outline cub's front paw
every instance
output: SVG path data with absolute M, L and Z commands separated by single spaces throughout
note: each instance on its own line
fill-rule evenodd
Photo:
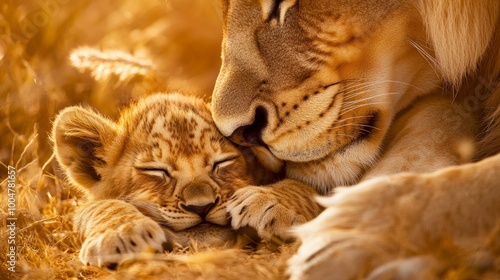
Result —
M 149 218 L 145 217 L 127 222 L 115 229 L 107 229 L 103 232 L 94 234 L 86 239 L 82 246 L 79 257 L 83 264 L 106 267 L 113 269 L 122 261 L 127 258 L 131 258 L 135 254 L 151 252 L 162 252 L 162 245 L 166 240 L 165 234 L 162 228 L 155 222 Z
M 231 224 L 234 229 L 238 229 L 247 226 L 256 229 L 259 236 L 268 240 L 275 236 L 287 241 L 294 238 L 290 231 L 291 227 L 302 224 L 313 218 L 320 212 L 320 208 L 314 200 L 315 193 L 306 185 L 291 181 L 293 183 L 287 182 L 280 183 L 271 186 L 263 187 L 250 186 L 237 190 L 228 203 L 227 208 L 232 220 Z

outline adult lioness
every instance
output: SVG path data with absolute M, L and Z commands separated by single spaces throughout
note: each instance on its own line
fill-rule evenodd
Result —
M 383 156 L 396 153 L 391 148 L 398 147 L 405 154 L 414 147 L 422 149 L 415 137 L 385 137 L 397 133 L 391 125 L 416 100 L 426 96 L 454 95 L 453 105 L 466 110 L 459 122 L 469 128 L 476 125 L 474 119 L 478 118 L 476 163 L 452 167 L 425 174 L 445 165 L 422 168 L 422 160 L 417 161 L 420 165 L 396 161 L 391 164 L 410 166 L 399 171 L 419 171 L 370 180 L 323 200 L 328 209 L 316 219 L 300 228 L 299 233 L 303 243 L 289 270 L 294 279 L 328 277 L 338 279 L 351 279 L 368 275 L 379 277 L 392 273 L 391 277 L 403 279 L 422 277 L 434 273 L 433 257 L 420 257 L 396 261 L 397 256 L 417 256 L 437 252 L 429 249 L 445 240 L 460 252 L 476 252 L 483 237 L 491 233 L 500 218 L 500 89 L 500 2 L 496 0 L 407 0 L 223 0 L 224 32 L 221 70 L 213 96 L 213 114 L 215 122 L 223 134 L 242 144 L 266 146 L 276 157 L 287 161 L 287 176 L 312 184 L 320 192 L 327 193 L 340 185 L 353 184 Z M 439 118 L 426 118 L 425 123 L 418 116 L 440 115 L 434 112 L 405 115 L 407 124 L 402 131 L 425 127 L 428 134 L 440 131 L 448 135 L 447 140 L 461 136 Z M 448 153 L 447 149 L 434 146 L 431 150 L 419 155 L 421 159 Z M 491 258 L 500 251 L 492 246 L 484 253 Z M 427 142 L 429 136 L 414 134 Z M 376 165 L 378 176 L 385 173 Z M 395 146 L 383 140 L 396 141 Z M 498 244 L 498 234 L 492 239 Z M 405 147 L 404 139 L 411 139 Z

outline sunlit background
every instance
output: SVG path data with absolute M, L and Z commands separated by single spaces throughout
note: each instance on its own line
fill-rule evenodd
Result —
M 1 4 L 0 30 L 0 92 L 2 99 L 2 120 L 0 130 L 2 137 L 0 160 L 4 163 L 17 159 L 11 156 L 12 141 L 21 140 L 13 138 L 16 134 L 26 136 L 32 134 L 36 123 L 40 145 L 46 142 L 46 131 L 51 127 L 50 120 L 58 110 L 66 106 L 76 104 L 90 105 L 111 117 L 116 117 L 119 110 L 133 98 L 158 90 L 167 91 L 180 90 L 209 98 L 220 64 L 221 18 L 218 0 L 157 0 L 123 1 L 102 0 L 98 1 L 81 0 L 77 1 L 61 0 L 3 0 Z M 87 73 L 80 73 L 70 64 L 69 55 L 75 48 L 87 46 L 103 51 L 121 51 L 154 64 L 154 77 L 136 77 L 122 82 L 117 76 L 97 82 Z M 23 148 L 21 144 L 14 153 Z

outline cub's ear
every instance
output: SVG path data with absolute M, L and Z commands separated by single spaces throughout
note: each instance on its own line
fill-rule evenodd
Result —
M 62 167 L 69 180 L 76 185 L 88 189 L 101 180 L 101 171 L 106 164 L 105 150 L 110 147 L 117 134 L 117 125 L 110 120 L 90 110 L 79 107 L 68 107 L 60 112 L 54 123 L 52 131 L 52 139 L 57 160 Z

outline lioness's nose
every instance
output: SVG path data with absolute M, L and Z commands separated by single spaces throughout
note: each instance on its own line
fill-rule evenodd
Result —
M 248 69 L 248 63 L 243 68 L 240 63 L 236 63 L 241 58 L 234 58 L 223 61 L 219 75 L 217 79 L 212 98 L 212 115 L 215 123 L 222 134 L 227 137 L 233 134 L 239 127 L 251 125 L 255 118 L 254 113 L 260 102 L 258 99 L 259 92 L 258 88 L 261 80 L 256 73 L 261 73 L 256 69 Z
M 266 126 L 268 122 L 268 115 L 266 110 L 262 107 L 258 107 L 256 110 L 253 123 L 249 125 L 244 126 L 237 128 L 229 138 L 232 141 L 240 145 L 245 146 L 263 146 L 265 145 L 262 140 L 262 131 Z

